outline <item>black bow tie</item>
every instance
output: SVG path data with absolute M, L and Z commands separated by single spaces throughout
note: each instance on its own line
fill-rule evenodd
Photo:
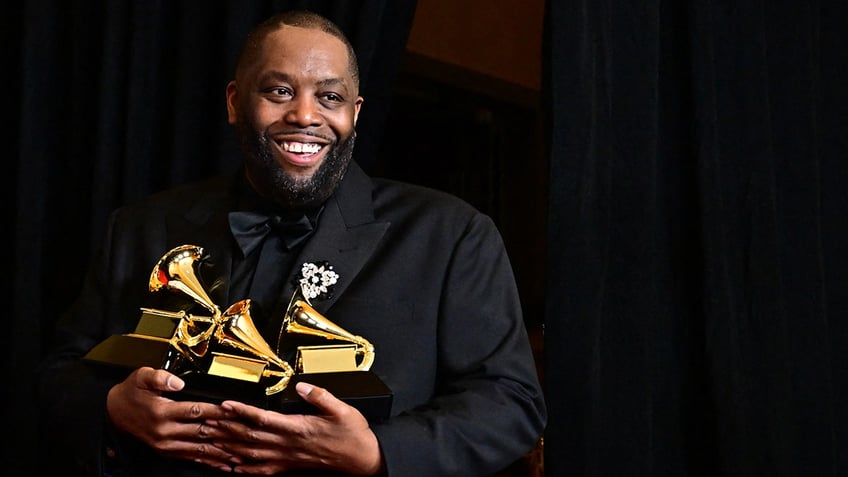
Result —
M 308 238 L 313 231 L 313 226 L 308 217 L 304 214 L 297 217 L 285 218 L 278 215 L 272 215 L 254 212 L 237 211 L 229 213 L 229 222 L 232 233 L 246 257 L 260 246 L 269 232 L 274 231 L 282 240 L 287 249 L 290 250 Z

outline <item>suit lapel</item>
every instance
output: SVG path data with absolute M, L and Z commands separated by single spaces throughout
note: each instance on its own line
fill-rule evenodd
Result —
M 323 314 L 345 291 L 355 278 L 367 260 L 373 253 L 389 225 L 386 221 L 360 225 L 353 228 L 346 227 L 336 200 L 329 200 L 322 215 L 320 227 L 313 238 L 308 242 L 297 259 L 293 277 L 289 282 L 285 292 L 289 297 L 294 291 L 294 278 L 300 275 L 300 265 L 307 262 L 316 263 L 326 261 L 340 277 L 334 287 L 332 295 L 324 299 L 320 297 L 312 300 L 312 305 Z
M 301 265 L 308 262 L 317 263 L 326 261 L 339 276 L 331 296 L 323 299 L 320 297 L 312 300 L 313 307 L 323 314 L 335 303 L 353 281 L 369 258 L 375 251 L 381 239 L 390 225 L 390 222 L 380 222 L 375 220 L 371 201 L 372 183 L 355 162 L 351 162 L 350 166 L 338 190 L 326 203 L 316 233 L 306 244 L 296 259 L 293 273 L 284 290 L 285 296 L 290 297 L 295 290 L 294 279 L 300 275 Z
M 315 234 L 304 246 L 296 258 L 292 272 L 283 289 L 281 298 L 286 304 L 294 291 L 294 280 L 300 273 L 302 264 L 306 262 L 316 263 L 326 261 L 340 277 L 330 298 L 313 300 L 312 304 L 320 313 L 325 313 L 347 289 L 376 248 L 391 223 L 376 221 L 371 200 L 373 185 L 370 179 L 355 162 L 351 162 L 347 172 L 335 194 L 327 201 Z M 207 291 L 223 311 L 233 300 L 245 297 L 229 297 L 229 282 L 232 270 L 233 246 L 226 213 L 235 207 L 234 179 L 212 182 L 205 194 L 197 199 L 184 215 L 168 218 L 166 226 L 171 247 L 190 243 L 204 248 L 204 256 L 209 257 L 204 269 L 203 278 L 211 282 Z

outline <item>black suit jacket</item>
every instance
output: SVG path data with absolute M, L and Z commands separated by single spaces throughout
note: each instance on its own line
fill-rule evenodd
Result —
M 346 330 L 367 338 L 377 349 L 372 369 L 394 392 L 391 419 L 371 425 L 379 440 L 390 476 L 486 475 L 503 468 L 532 448 L 544 429 L 546 412 L 511 267 L 501 237 L 490 218 L 453 196 L 430 189 L 369 177 L 352 162 L 338 190 L 326 203 L 316 231 L 301 250 L 295 263 L 328 261 L 339 276 L 332 298 L 312 303 L 318 311 Z M 182 244 L 201 245 L 213 259 L 210 273 L 219 281 L 210 294 L 223 307 L 245 296 L 230 296 L 226 282 L 231 272 L 233 253 L 239 253 L 228 227 L 227 214 L 236 204 L 232 177 L 213 179 L 163 192 L 112 213 L 102 248 L 85 281 L 80 298 L 57 325 L 56 338 L 42 366 L 39 391 L 46 450 L 66 469 L 85 469 L 81 474 L 100 475 L 105 461 L 110 468 L 158 466 L 156 473 L 179 467 L 176 462 L 161 462 L 125 438 L 117 450 L 105 417 L 105 395 L 116 380 L 99 378 L 80 358 L 90 348 L 110 335 L 132 332 L 148 295 L 148 279 L 153 266 L 165 251 Z M 300 271 L 297 265 L 286 277 L 283 297 L 292 295 L 291 278 Z M 205 475 L 213 472 L 183 473 L 177 475 Z

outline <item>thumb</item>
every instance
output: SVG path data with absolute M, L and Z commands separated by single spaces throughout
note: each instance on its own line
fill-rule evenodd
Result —
M 185 386 L 185 382 L 177 376 L 163 369 L 158 369 L 154 371 L 149 382 L 150 388 L 164 392 L 173 392 L 182 390 Z
M 325 389 L 305 382 L 298 382 L 296 385 L 296 391 L 300 397 L 320 410 L 325 414 L 336 414 L 341 411 L 340 406 L 346 406 L 346 404 L 339 400 L 331 393 Z
M 165 382 L 166 390 L 171 391 L 179 391 L 183 389 L 186 383 L 180 378 L 175 375 L 169 373 L 167 377 Z

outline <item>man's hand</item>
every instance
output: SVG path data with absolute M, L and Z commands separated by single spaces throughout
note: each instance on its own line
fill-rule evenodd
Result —
M 235 401 L 224 401 L 221 406 L 227 413 L 226 418 L 206 421 L 214 444 L 225 453 L 237 455 L 244 462 L 233 467 L 234 472 L 268 475 L 299 468 L 319 468 L 339 470 L 349 474 L 364 475 L 378 475 L 384 471 L 383 460 L 376 437 L 371 430 L 365 417 L 356 409 L 341 401 L 323 388 L 301 382 L 296 385 L 296 390 L 303 399 L 317 408 L 318 412 L 313 415 L 288 415 L 259 408 Z
M 190 460 L 227 471 L 231 471 L 231 464 L 238 462 L 237 458 L 211 443 L 208 431 L 212 428 L 204 422 L 222 418 L 226 413 L 220 406 L 208 403 L 174 401 L 162 396 L 162 392 L 173 392 L 181 390 L 185 384 L 180 378 L 165 370 L 144 367 L 134 371 L 122 382 L 111 388 L 107 398 L 107 413 L 113 425 L 119 430 L 134 436 L 165 456 Z

